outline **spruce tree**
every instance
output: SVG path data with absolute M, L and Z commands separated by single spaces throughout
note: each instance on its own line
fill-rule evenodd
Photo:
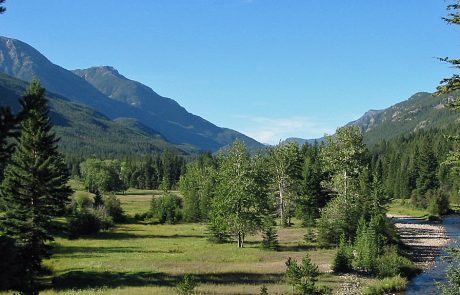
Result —
M 16 132 L 17 119 L 11 112 L 10 108 L 5 107 L 1 107 L 0 110 L 0 182 L 2 181 L 3 177 L 4 170 L 13 152 L 14 148 L 14 143 L 11 139 L 18 134 Z
M 50 255 L 50 248 L 47 242 L 53 240 L 51 233 L 53 217 L 57 216 L 62 213 L 71 191 L 67 184 L 69 176 L 63 158 L 57 150 L 57 144 L 58 140 L 53 132 L 48 113 L 47 101 L 44 96 L 45 91 L 37 81 L 33 81 L 27 90 L 21 102 L 23 118 L 20 127 L 21 134 L 17 140 L 16 148 L 6 169 L 0 192 L 1 197 L 5 207 L 5 212 L 0 217 L 0 231 L 5 235 L 14 239 L 19 250 L 20 259 L 22 264 L 20 291 L 26 294 L 38 294 L 38 287 L 37 279 L 42 269 L 41 263 L 42 259 Z

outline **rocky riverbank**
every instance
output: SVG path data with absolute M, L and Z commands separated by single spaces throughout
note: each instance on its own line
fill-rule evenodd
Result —
M 430 222 L 423 219 L 400 215 L 387 215 L 394 223 L 400 235 L 402 241 L 413 249 L 413 258 L 417 266 L 423 269 L 428 269 L 433 266 L 436 256 L 439 254 L 440 250 L 448 244 L 450 240 L 446 230 L 442 223 L 436 222 Z

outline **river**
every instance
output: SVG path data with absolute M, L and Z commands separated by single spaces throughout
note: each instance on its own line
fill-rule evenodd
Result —
M 440 254 L 436 259 L 434 265 L 429 269 L 424 271 L 413 279 L 410 283 L 405 293 L 407 295 L 436 295 L 440 293 L 436 286 L 436 282 L 445 282 L 445 271 L 448 264 L 441 258 L 448 253 L 446 253 L 447 246 L 442 250 Z M 449 247 L 459 247 L 460 243 L 460 215 L 453 214 L 444 217 L 442 222 L 451 241 L 448 246 Z

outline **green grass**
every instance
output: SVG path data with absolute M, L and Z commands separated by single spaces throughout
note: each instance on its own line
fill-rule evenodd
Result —
M 394 199 L 390 205 L 388 209 L 388 214 L 401 215 L 405 215 L 418 218 L 426 218 L 429 216 L 429 212 L 427 210 L 419 209 L 415 208 L 411 205 L 409 200 Z
M 394 276 L 396 277 L 385 278 L 381 280 L 377 281 L 369 286 L 365 291 L 364 294 L 367 295 L 378 295 L 404 291 L 407 287 L 408 281 L 407 279 L 400 276 Z
M 309 253 L 314 263 L 318 264 L 321 271 L 318 284 L 336 288 L 343 282 L 344 278 L 330 273 L 330 263 L 336 249 L 321 249 L 314 243 L 308 243 L 303 240 L 306 230 L 296 223 L 290 228 L 279 228 L 278 233 L 281 249 L 277 252 L 263 250 L 259 247 L 261 235 L 252 236 L 247 239 L 246 248 L 238 249 L 236 243 L 214 244 L 207 240 L 205 224 L 154 225 L 141 223 L 127 223 L 118 225 L 111 231 L 103 232 L 96 236 L 85 237 L 71 241 L 65 237 L 57 237 L 53 243 L 54 251 L 52 257 L 43 263 L 53 271 L 50 287 L 41 294 L 175 294 L 174 286 L 182 279 L 184 274 L 192 274 L 199 284 L 196 290 L 198 294 L 257 294 L 262 285 L 266 285 L 270 294 L 285 294 L 291 289 L 283 282 L 286 260 L 291 257 L 300 261 L 305 254 Z M 156 191 L 130 191 L 125 195 L 119 196 L 126 214 L 144 213 L 149 208 L 152 195 L 158 195 Z M 372 284 L 375 280 L 362 277 L 363 286 Z M 77 194 L 87 193 L 78 190 Z

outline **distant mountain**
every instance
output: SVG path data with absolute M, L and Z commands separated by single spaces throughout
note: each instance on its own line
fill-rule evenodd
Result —
M 358 126 L 363 133 L 364 142 L 369 145 L 375 144 L 384 139 L 387 140 L 405 134 L 428 128 L 442 128 L 447 126 L 459 118 L 459 114 L 445 108 L 445 104 L 455 97 L 455 94 L 436 97 L 433 94 L 425 92 L 421 92 L 415 94 L 408 99 L 383 110 L 370 110 L 357 120 L 348 123 L 344 126 Z M 289 138 L 286 141 L 292 140 L 301 144 L 307 142 L 311 144 L 315 141 L 321 142 L 325 138 L 313 139 Z
M 47 91 L 46 95 L 50 104 L 50 117 L 54 125 L 54 130 L 61 139 L 59 146 L 60 150 L 69 156 L 86 156 L 111 157 L 124 155 L 153 153 L 167 149 L 172 149 L 184 154 L 196 152 L 192 147 L 172 145 L 165 140 L 162 135 L 132 119 L 119 119 L 112 121 L 98 112 L 83 105 L 72 102 L 60 96 Z M 9 105 L 16 112 L 20 109 L 19 100 L 27 86 L 26 82 L 10 77 L 4 74 L 0 74 L 0 105 Z
M 365 113 L 362 117 L 355 121 L 346 124 L 358 126 L 362 130 L 365 143 L 372 145 L 379 142 L 383 139 L 387 140 L 397 136 L 429 128 L 441 128 L 445 127 L 459 118 L 458 113 L 454 112 L 449 109 L 445 108 L 445 104 L 454 98 L 454 94 L 437 97 L 428 92 L 421 92 L 415 94 L 408 99 L 383 110 L 372 110 Z
M 174 100 L 162 97 L 145 85 L 128 79 L 119 74 L 115 69 L 108 67 L 100 67 L 83 70 L 78 70 L 74 73 L 52 63 L 38 51 L 26 43 L 10 38 L 0 37 L 0 71 L 22 80 L 29 81 L 35 77 L 39 79 L 45 88 L 52 92 L 59 94 L 74 101 L 85 104 L 111 119 L 122 118 L 132 118 L 145 126 L 162 134 L 166 140 L 175 144 L 196 146 L 199 150 L 215 151 L 230 144 L 237 138 L 245 142 L 248 146 L 255 148 L 264 147 L 260 143 L 236 131 L 219 127 L 199 117 L 188 112 Z

